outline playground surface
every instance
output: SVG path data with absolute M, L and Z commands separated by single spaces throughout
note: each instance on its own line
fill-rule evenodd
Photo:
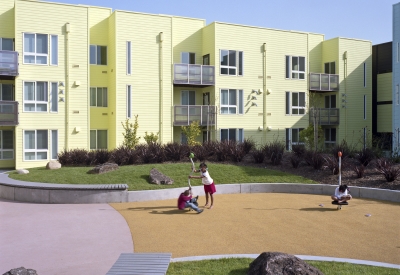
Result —
M 202 208 L 206 210 L 200 214 L 190 211 L 181 211 L 176 208 L 176 200 L 169 200 L 110 204 L 126 219 L 131 232 L 136 252 L 172 252 L 172 258 L 192 256 L 232 254 L 257 254 L 267 251 L 277 251 L 292 254 L 355 259 L 396 264 L 400 264 L 400 204 L 388 202 L 357 198 L 350 201 L 348 206 L 344 206 L 339 211 L 328 196 L 295 194 L 266 193 L 244 194 L 215 195 L 214 209 Z M 199 205 L 204 205 L 206 199 L 200 196 Z

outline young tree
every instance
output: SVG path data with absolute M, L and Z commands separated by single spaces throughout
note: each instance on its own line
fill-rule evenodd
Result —
M 139 126 L 138 123 L 138 115 L 135 115 L 135 122 L 130 124 L 129 119 L 126 119 L 125 123 L 121 122 L 122 125 L 125 131 L 125 133 L 122 133 L 124 137 L 123 145 L 129 148 L 130 149 L 134 149 L 139 142 L 140 137 L 137 137 L 137 130 Z
M 187 141 L 189 146 L 200 145 L 200 142 L 197 142 L 196 139 L 201 133 L 201 128 L 198 121 L 194 121 L 188 126 L 181 126 L 182 132 L 187 138 Z
M 157 143 L 156 142 L 158 141 L 158 137 L 159 133 L 154 134 L 152 131 L 149 135 L 146 130 L 144 138 L 147 144 Z
M 323 147 L 324 142 L 323 138 L 319 139 L 318 138 L 319 137 L 323 137 L 324 132 L 321 126 L 318 127 L 316 131 L 313 124 L 311 124 L 306 128 L 299 132 L 300 140 L 300 141 L 304 142 L 307 148 L 317 151 L 318 149 Z M 317 132 L 317 137 L 317 141 L 315 141 L 315 132 Z

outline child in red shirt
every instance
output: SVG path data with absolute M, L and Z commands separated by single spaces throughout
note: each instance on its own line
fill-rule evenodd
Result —
M 198 213 L 202 213 L 203 211 L 203 210 L 198 208 L 197 203 L 198 196 L 194 198 L 192 198 L 192 194 L 190 186 L 189 189 L 184 191 L 185 192 L 181 193 L 178 199 L 178 204 L 177 202 L 178 209 L 183 210 L 188 207 L 192 209 Z

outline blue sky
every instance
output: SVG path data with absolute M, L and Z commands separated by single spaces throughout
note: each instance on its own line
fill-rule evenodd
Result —
M 207 24 L 216 21 L 263 27 L 279 29 L 311 32 L 325 34 L 325 38 L 342 37 L 363 39 L 372 41 L 373 45 L 392 41 L 392 5 L 399 2 L 400 0 L 285 0 L 183 0 L 57 0 L 50 0 L 55 2 L 90 5 L 108 7 L 114 9 L 159 14 L 173 15 L 205 19 Z

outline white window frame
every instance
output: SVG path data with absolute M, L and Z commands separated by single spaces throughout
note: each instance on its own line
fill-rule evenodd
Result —
M 92 147 L 91 140 L 91 136 L 90 136 L 89 145 L 90 150 L 99 150 L 98 145 L 98 131 L 106 131 L 106 137 L 107 139 L 106 144 L 107 142 L 106 148 L 99 148 L 102 149 L 107 149 L 109 148 L 108 141 L 109 143 L 109 138 L 108 134 L 109 134 L 107 129 L 90 129 L 90 134 L 91 135 L 92 130 L 93 132 L 94 130 L 96 134 L 95 135 L 96 139 L 95 143 L 95 148 Z
M 286 148 L 288 151 L 292 150 L 292 145 L 304 145 L 304 142 L 300 142 L 300 131 L 304 130 L 304 128 L 286 128 L 285 132 L 286 140 Z M 293 142 L 293 130 L 297 130 L 298 132 L 298 140 L 297 142 Z
M 221 76 L 244 76 L 244 52 L 239 50 L 234 50 L 220 49 L 219 53 L 220 55 L 220 59 L 219 63 L 220 67 L 219 72 Z M 222 51 L 228 51 L 228 65 L 221 65 Z M 229 63 L 229 52 L 231 52 L 232 51 L 236 52 L 235 53 L 235 59 L 236 65 L 234 66 L 230 66 Z M 230 68 L 235 70 L 235 74 L 230 74 L 229 72 Z M 227 73 L 222 73 L 222 69 L 227 69 Z
M 89 101 L 90 107 L 104 108 L 107 108 L 108 106 L 108 88 L 106 87 L 90 87 L 90 103 Z M 102 102 L 103 102 L 102 106 L 98 106 L 98 89 L 102 89 Z M 92 89 L 95 89 L 96 92 L 95 93 L 96 98 L 95 99 L 95 105 L 92 105 Z M 105 89 L 106 94 L 104 97 L 104 90 Z M 104 106 L 104 101 L 106 101 L 106 106 Z
M 127 110 L 127 118 L 130 119 L 132 118 L 132 87 L 131 85 L 127 85 L 127 108 L 126 106 Z
M 307 94 L 304 92 L 293 92 L 287 91 L 285 94 L 285 111 L 286 115 L 301 116 L 307 115 L 306 114 L 306 109 L 307 97 L 306 99 Z M 293 106 L 292 100 L 293 96 L 293 94 L 298 94 L 298 99 L 299 105 L 297 106 Z M 300 93 L 303 93 L 304 95 L 304 106 L 300 106 Z M 293 109 L 294 109 L 298 110 L 298 114 L 293 114 Z M 301 114 L 300 115 L 301 110 L 305 113 Z M 286 107 L 289 107 L 289 110 L 287 110 L 288 108 Z
M 59 46 L 58 39 L 58 35 L 49 35 L 50 37 L 50 47 L 49 51 L 50 61 L 50 66 L 58 66 L 58 55 L 59 49 L 58 44 Z M 53 47 L 57 48 L 56 49 L 56 53 L 54 57 L 53 51 Z M 53 44 L 53 37 L 57 38 L 56 39 L 56 45 Z M 55 62 L 53 64 L 53 58 L 55 58 Z
M 287 79 L 306 80 L 307 63 L 306 58 L 305 56 L 296 56 L 286 55 L 285 58 L 285 78 Z M 299 70 L 293 70 L 292 66 L 292 62 L 293 58 L 297 58 L 298 60 L 298 62 Z M 300 68 L 300 58 L 304 58 L 304 71 L 301 71 Z M 299 77 L 293 77 L 294 72 Z M 301 73 L 304 77 L 302 78 L 300 78 Z
M 37 65 L 41 66 L 45 66 L 49 65 L 50 60 L 49 48 L 50 50 L 49 43 L 49 34 L 37 33 L 24 32 L 23 34 L 22 32 L 23 38 L 23 46 L 22 44 L 23 50 L 23 56 L 22 61 L 23 59 L 23 64 Z M 37 51 L 36 47 L 37 35 L 46 35 L 47 37 L 47 54 L 42 53 L 38 53 L 35 51 Z M 35 37 L 34 42 L 34 52 L 25 52 L 25 34 L 29 34 L 32 35 L 32 33 Z M 36 62 L 30 63 L 25 62 L 25 56 L 34 56 Z M 37 57 L 46 57 L 46 63 L 37 63 Z
M 49 130 L 47 129 L 37 129 L 33 130 L 23 130 L 23 160 L 26 161 L 45 161 L 49 159 Z M 47 133 L 47 149 L 37 149 L 37 131 L 46 131 Z M 26 149 L 25 146 L 25 141 L 26 143 L 25 137 L 25 133 L 27 132 L 32 132 L 36 133 L 34 135 L 35 141 L 34 139 L 35 148 L 33 149 Z M 37 153 L 43 153 L 45 152 L 46 154 L 46 159 L 37 159 Z M 26 159 L 26 153 L 35 153 L 35 159 Z
M 127 75 L 131 75 L 132 71 L 132 54 L 131 41 L 127 41 L 126 44 L 126 60 L 127 58 L 126 68 L 127 72 L 126 73 Z
M 334 61 L 330 62 L 325 62 L 324 65 L 324 73 L 327 74 L 336 74 L 336 63 L 337 62 Z M 331 71 L 332 67 L 331 69 L 331 64 L 334 64 L 335 70 L 335 72 L 332 73 Z M 330 64 L 328 65 L 329 67 L 329 72 L 327 73 L 325 69 L 326 64 Z
M 14 131 L 10 130 L 0 130 L 0 160 L 13 160 L 14 158 L 14 149 L 15 151 L 14 144 Z M 6 132 L 4 131 L 8 132 L 12 132 L 13 136 L 13 146 L 12 144 L 13 149 L 4 149 L 4 139 L 3 132 Z M 10 158 L 5 158 L 4 156 L 4 152 L 12 152 L 12 157 Z
M 227 131 L 227 136 L 228 136 L 227 140 L 230 140 L 229 135 L 230 130 L 235 130 L 235 141 L 240 142 L 244 142 L 244 129 L 242 128 L 221 128 L 220 131 L 220 141 L 224 141 L 222 139 L 222 131 Z
M 108 46 L 102 45 L 98 45 L 90 44 L 89 49 L 89 64 L 92 65 L 103 66 L 107 66 L 108 64 Z M 106 49 L 106 59 L 105 64 L 99 64 L 98 61 L 97 55 L 98 47 L 105 47 Z M 95 63 L 91 63 L 91 47 L 95 47 Z
M 23 112 L 32 113 L 45 113 L 49 112 L 49 82 L 45 81 L 23 81 Z M 36 100 L 37 96 L 37 84 L 38 82 L 42 83 L 46 83 L 47 85 L 46 97 L 46 101 L 38 101 Z M 26 100 L 25 97 L 25 83 L 34 83 L 34 94 L 35 100 Z M 29 111 L 25 110 L 25 104 L 34 104 L 35 106 L 35 111 Z M 46 105 L 46 111 L 37 111 L 37 106 L 38 104 L 42 105 Z
M 243 115 L 244 113 L 244 90 L 242 89 L 220 89 L 220 114 L 223 115 Z M 223 101 L 222 94 L 223 91 L 228 91 L 228 104 L 223 104 L 222 99 Z M 236 104 L 230 104 L 229 100 L 230 98 L 229 94 L 232 92 L 235 92 Z M 232 108 L 235 108 L 235 113 L 231 113 L 228 111 Z M 227 108 L 228 112 L 225 113 L 221 112 L 225 109 L 223 108 Z
M 196 53 L 190 52 L 181 52 L 181 64 L 196 64 Z M 194 63 L 190 63 L 191 57 L 190 59 L 191 55 L 194 55 Z M 187 55 L 186 60 L 187 58 L 188 62 L 184 62 L 184 58 L 185 60 L 184 56 Z
M 365 88 L 367 85 L 367 71 L 366 62 L 364 62 L 363 65 L 363 87 Z
M 3 49 L 2 46 L 3 39 L 10 40 L 11 40 L 11 41 L 13 45 L 13 49 L 11 51 L 15 50 L 14 49 L 14 40 L 11 38 L 6 38 L 0 37 L 0 50 L 2 50 L 7 51 Z
M 58 130 L 50 130 L 50 159 L 53 160 L 57 160 L 58 158 Z M 57 134 L 56 135 L 56 140 L 53 139 L 53 133 Z M 55 151 L 54 153 L 53 146 L 55 142 Z M 53 159 L 53 154 L 56 153 L 56 157 L 54 158 Z

